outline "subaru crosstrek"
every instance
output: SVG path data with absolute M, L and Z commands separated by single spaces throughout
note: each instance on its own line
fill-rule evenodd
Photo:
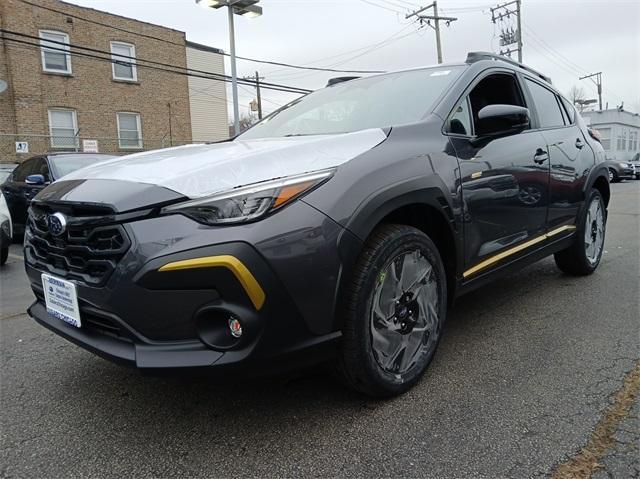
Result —
M 146 370 L 207 368 L 221 372 L 272 371 L 332 361 L 348 385 L 372 396 L 389 396 L 403 392 L 416 383 L 429 364 L 440 339 L 448 307 L 455 298 L 499 276 L 552 254 L 559 268 L 567 274 L 584 275 L 594 272 L 602 256 L 610 189 L 601 147 L 591 138 L 579 114 L 544 75 L 512 61 L 484 53 L 470 53 L 464 63 L 440 65 L 337 82 L 286 105 L 238 137 L 218 143 L 185 146 L 130 155 L 78 170 L 44 189 L 31 204 L 25 239 L 26 269 L 37 300 L 28 311 L 42 326 L 103 357 Z

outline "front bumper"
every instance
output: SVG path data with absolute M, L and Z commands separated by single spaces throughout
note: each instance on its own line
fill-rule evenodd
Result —
M 48 315 L 44 303 L 40 270 L 29 262 L 29 239 L 26 246 L 26 269 L 37 300 L 29 309 L 29 314 L 42 325 L 71 341 L 107 359 L 144 369 L 213 367 L 222 370 L 245 368 L 253 371 L 291 369 L 322 361 L 334 355 L 341 335 L 335 326 L 336 287 L 343 268 L 340 242 L 353 246 L 355 238 L 330 219 L 302 202 L 296 202 L 282 212 L 255 224 L 221 228 L 207 228 L 181 215 L 150 218 L 124 224 L 132 245 L 104 286 L 91 286 L 75 280 L 83 327 L 77 328 Z M 248 270 L 264 294 L 263 302 L 256 301 L 243 282 L 231 269 L 224 267 L 165 268 L 169 265 L 184 264 L 192 259 L 228 257 L 234 258 Z M 228 330 L 229 316 L 239 318 L 244 326 L 241 340 L 232 340 Z

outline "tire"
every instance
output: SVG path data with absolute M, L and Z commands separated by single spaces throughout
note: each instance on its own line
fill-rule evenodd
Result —
M 615 183 L 619 181 L 619 179 L 617 173 L 614 169 L 610 168 L 609 169 L 609 182 L 611 183 Z
M 604 244 L 606 229 L 607 212 L 601 195 L 598 190 L 592 189 L 585 202 L 585 207 L 581 214 L 576 232 L 576 238 L 572 245 L 554 255 L 555 261 L 560 270 L 569 275 L 581 276 L 588 275 L 594 272 L 599 265 L 604 249 Z M 594 232 L 594 222 L 598 223 L 599 220 L 594 216 L 593 210 L 599 208 L 602 215 L 602 228 L 601 233 L 595 232 L 596 237 L 593 236 Z M 596 250 L 589 249 L 593 243 L 586 243 L 589 237 L 596 246 Z M 587 239 L 587 230 L 590 233 Z
M 0 249 L 0 266 L 5 264 L 6 263 L 8 258 L 9 248 L 7 247 Z
M 431 361 L 437 347 L 446 315 L 447 301 L 446 277 L 443 263 L 437 248 L 430 238 L 419 230 L 410 226 L 389 224 L 378 227 L 367 241 L 357 263 L 353 277 L 346 295 L 342 346 L 338 360 L 337 369 L 341 378 L 346 385 L 369 396 L 378 397 L 392 397 L 407 391 L 418 381 Z M 404 349 L 385 355 L 384 348 L 397 345 Z M 382 348 L 386 338 L 390 338 L 387 344 Z

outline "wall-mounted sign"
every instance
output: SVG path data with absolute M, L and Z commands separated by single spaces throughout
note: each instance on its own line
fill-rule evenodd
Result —
M 87 139 L 83 139 L 82 142 L 82 146 L 83 152 L 90 153 L 98 153 L 99 151 L 98 146 L 98 142 L 97 140 Z
M 29 153 L 29 146 L 28 142 L 15 142 L 15 149 L 16 153 Z

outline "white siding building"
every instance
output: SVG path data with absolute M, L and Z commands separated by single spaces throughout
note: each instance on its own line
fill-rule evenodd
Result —
M 585 120 L 589 125 L 600 133 L 602 138 L 601 142 L 606 154 L 607 159 L 611 159 L 621 161 L 629 161 L 635 154 L 640 152 L 640 114 L 626 111 L 621 108 L 607 110 L 582 112 L 581 114 Z
M 189 97 L 191 120 L 192 138 L 193 142 L 222 140 L 229 137 L 226 86 L 225 82 L 190 76 L 188 80 Z M 187 67 L 191 70 L 197 70 L 209 73 L 224 75 L 224 57 L 221 50 L 187 41 L 186 48 Z

